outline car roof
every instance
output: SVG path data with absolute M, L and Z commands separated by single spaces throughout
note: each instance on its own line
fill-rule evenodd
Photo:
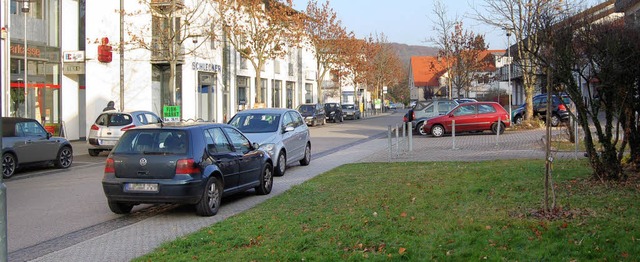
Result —
M 268 114 L 278 113 L 278 114 L 291 111 L 296 112 L 295 110 L 286 108 L 261 108 L 257 109 L 249 109 L 241 111 L 240 111 L 236 114 L 240 114 L 259 113 L 263 113 L 261 114 L 270 113 Z
M 194 122 L 189 121 L 185 122 L 177 122 L 159 123 L 149 124 L 137 127 L 130 130 L 139 129 L 156 129 L 160 128 L 187 129 L 202 126 L 207 125 L 211 127 L 222 127 L 229 126 L 230 128 L 230 125 L 220 123 L 208 122 Z
M 2 123 L 3 121 L 2 130 L 2 136 L 7 137 L 11 137 L 16 136 L 15 133 L 15 125 L 16 123 L 25 122 L 37 122 L 37 120 L 29 118 L 15 117 L 2 117 Z
M 109 110 L 111 111 L 105 111 L 100 113 L 103 114 L 114 114 L 118 113 L 123 114 L 121 113 L 127 114 L 144 113 L 153 113 L 152 111 L 144 110 L 126 110 L 122 111 L 114 110 Z

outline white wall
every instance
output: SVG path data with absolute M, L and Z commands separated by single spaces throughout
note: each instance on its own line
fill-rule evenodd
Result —
M 83 132 L 80 131 L 80 109 L 78 108 L 79 94 L 79 75 L 65 75 L 64 71 L 61 80 L 61 111 L 65 137 L 70 140 L 78 140 Z M 79 36 L 78 31 L 79 26 L 78 9 L 78 2 L 71 0 L 64 0 L 60 3 L 62 4 L 61 24 L 65 26 L 60 28 L 61 40 L 61 51 L 78 51 L 78 40 Z

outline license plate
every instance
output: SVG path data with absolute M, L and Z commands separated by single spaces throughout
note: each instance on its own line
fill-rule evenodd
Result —
M 158 192 L 158 184 L 152 183 L 125 183 L 124 187 L 124 191 L 127 192 Z
M 116 141 L 112 140 L 101 140 L 100 143 L 102 145 L 108 145 L 112 146 L 116 144 Z

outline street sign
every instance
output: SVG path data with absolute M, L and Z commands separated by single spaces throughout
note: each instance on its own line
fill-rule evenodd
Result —
M 163 109 L 163 118 L 165 122 L 180 122 L 181 110 L 180 106 L 164 106 Z

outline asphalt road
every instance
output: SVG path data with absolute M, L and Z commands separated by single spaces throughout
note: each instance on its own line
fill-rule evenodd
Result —
M 340 123 L 328 123 L 321 126 L 311 127 L 312 145 L 312 161 L 310 166 L 292 166 L 284 177 L 276 177 L 272 194 L 267 196 L 255 196 L 252 191 L 224 200 L 220 213 L 212 218 L 198 217 L 189 207 L 174 205 L 144 205 L 136 206 L 131 215 L 116 215 L 109 210 L 101 186 L 101 182 L 106 154 L 95 157 L 88 156 L 82 143 L 76 143 L 74 162 L 71 168 L 64 170 L 49 168 L 35 168 L 17 174 L 11 179 L 5 181 L 7 188 L 7 208 L 9 261 L 29 261 L 34 260 L 53 261 L 72 259 L 67 254 L 55 259 L 55 254 L 93 239 L 133 225 L 148 223 L 160 218 L 168 224 L 183 224 L 185 234 L 224 219 L 286 190 L 291 186 L 346 162 L 354 162 L 372 151 L 353 151 L 345 150 L 387 135 L 387 126 L 400 124 L 403 112 L 399 112 L 358 120 L 350 120 Z M 112 250 L 113 257 L 107 255 L 96 260 L 103 261 L 124 261 L 152 250 L 156 242 L 147 241 L 145 246 L 128 252 L 124 250 Z M 175 238 L 181 232 L 159 230 L 157 234 L 160 242 Z M 141 234 L 154 234 L 154 229 Z

